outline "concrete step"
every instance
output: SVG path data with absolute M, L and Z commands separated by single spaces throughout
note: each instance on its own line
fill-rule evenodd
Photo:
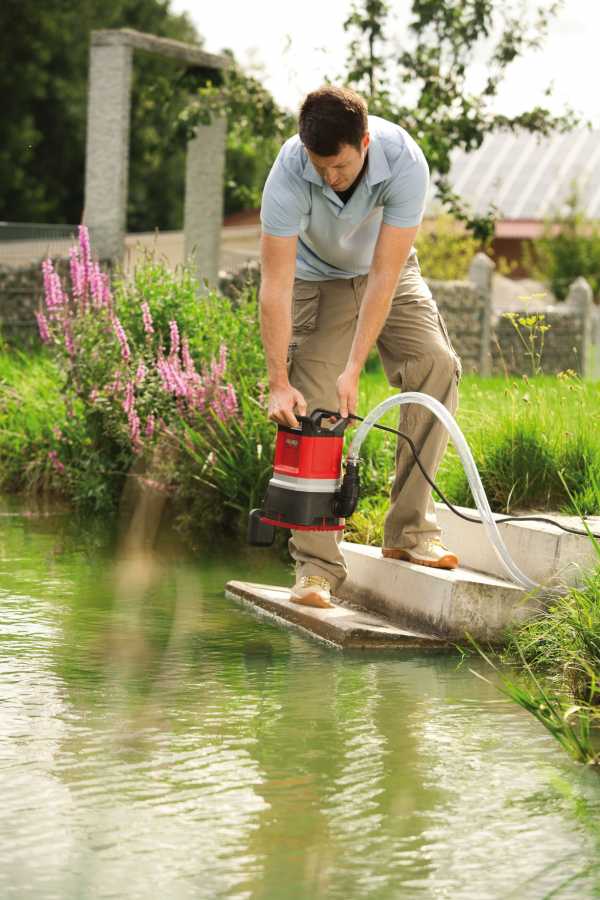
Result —
M 463 640 L 467 631 L 476 639 L 500 643 L 506 626 L 510 623 L 524 620 L 542 609 L 545 603 L 543 597 L 529 595 L 519 586 L 502 578 L 463 567 L 452 570 L 436 569 L 381 557 L 381 548 L 346 542 L 342 542 L 342 547 L 349 571 L 348 577 L 337 593 L 341 599 L 385 618 L 398 627 L 453 640 Z
M 499 524 L 499 530 L 514 561 L 525 574 L 538 583 L 550 586 L 572 585 L 580 582 L 583 574 L 600 564 L 600 559 L 589 537 L 570 534 L 548 524 L 529 522 Z M 458 555 L 462 566 L 502 578 L 508 577 L 482 525 L 467 522 L 457 516 L 443 504 L 437 502 L 436 509 L 444 543 Z M 569 527 L 583 528 L 581 521 L 576 517 L 549 513 L 548 517 L 558 520 Z M 586 521 L 593 532 L 600 533 L 600 517 L 591 517 Z M 460 511 L 472 516 L 479 516 L 478 510 L 461 507 L 457 507 Z
M 289 589 L 278 586 L 258 584 L 238 581 L 231 581 L 226 584 L 225 593 L 227 597 L 243 604 L 258 614 L 270 617 L 282 624 L 296 628 L 308 635 L 337 648 L 350 649 L 412 648 L 431 649 L 443 647 L 448 643 L 430 634 L 402 628 L 383 618 L 349 606 L 335 597 L 333 608 L 322 609 L 301 606 L 291 602 Z

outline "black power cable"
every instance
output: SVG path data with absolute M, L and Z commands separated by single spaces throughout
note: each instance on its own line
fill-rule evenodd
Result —
M 410 437 L 399 430 L 374 423 L 373 427 L 398 435 L 407 441 L 419 468 L 426 480 L 452 512 L 459 517 L 471 523 L 482 524 L 482 520 L 462 513 L 448 500 L 423 467 L 414 443 Z M 600 538 L 599 534 L 569 527 L 549 518 L 538 516 L 503 516 L 495 520 L 497 524 L 510 521 L 532 521 L 550 524 L 566 532 L 596 538 Z M 364 418 L 350 413 L 347 418 L 364 422 Z M 327 414 L 340 419 L 339 413 L 323 410 Z

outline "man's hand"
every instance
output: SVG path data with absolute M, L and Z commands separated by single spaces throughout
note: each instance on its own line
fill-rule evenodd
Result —
M 268 418 L 281 424 L 290 426 L 298 429 L 300 425 L 294 414 L 294 408 L 297 407 L 299 415 L 307 415 L 307 404 L 301 392 L 294 388 L 289 384 L 273 387 L 270 391 L 268 411 Z
M 336 382 L 339 406 L 339 411 L 342 418 L 347 418 L 349 413 L 356 413 L 358 398 L 358 392 L 359 374 L 346 368 L 338 378 Z

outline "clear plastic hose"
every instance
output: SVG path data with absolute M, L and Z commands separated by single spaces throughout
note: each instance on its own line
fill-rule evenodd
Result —
M 514 562 L 505 545 L 494 518 L 470 449 L 455 419 L 438 400 L 426 394 L 418 392 L 407 392 L 390 397 L 374 407 L 357 429 L 349 448 L 347 458 L 349 462 L 358 463 L 361 445 L 372 426 L 390 409 L 406 404 L 417 403 L 429 409 L 445 426 L 462 462 L 477 507 L 487 534 L 501 562 L 512 580 L 527 589 L 538 588 L 539 584 L 526 576 Z

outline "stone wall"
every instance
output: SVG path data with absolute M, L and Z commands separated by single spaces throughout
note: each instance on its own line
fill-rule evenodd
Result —
M 582 376 L 590 378 L 600 378 L 600 310 L 594 306 L 591 288 L 582 277 L 572 283 L 566 302 L 542 308 L 538 314 L 544 314 L 543 324 L 550 327 L 543 335 L 543 346 L 541 342 L 542 335 L 534 332 L 535 351 L 540 353 L 540 370 L 546 374 L 553 374 L 570 369 Z M 509 318 L 505 314 L 493 316 L 491 349 L 494 374 L 533 374 L 532 359 Z M 537 314 L 535 310 L 525 307 L 514 314 L 517 319 Z M 525 324 L 518 327 L 527 344 L 529 333 Z
M 579 311 L 574 311 L 567 308 L 554 306 L 545 309 L 545 322 L 551 327 L 543 336 L 544 340 L 541 356 L 541 368 L 544 373 L 555 373 L 571 369 L 580 374 L 582 370 L 581 347 L 583 337 L 584 317 Z M 498 316 L 493 323 L 494 338 L 492 345 L 493 371 L 497 374 L 532 374 L 532 362 L 511 321 L 504 316 Z M 540 338 L 536 342 L 536 353 L 540 348 Z M 528 311 L 524 310 L 518 316 L 526 316 Z M 521 333 L 526 336 L 526 330 L 521 326 Z
M 518 375 L 532 373 L 532 361 L 513 324 L 507 316 L 494 311 L 492 301 L 492 279 L 494 264 L 482 254 L 477 254 L 470 268 L 468 281 L 427 281 L 446 323 L 452 342 L 462 361 L 464 372 Z M 586 378 L 600 378 L 600 309 L 594 305 L 592 291 L 585 279 L 579 278 L 572 283 L 565 303 L 533 309 L 525 304 L 522 309 L 515 312 L 517 319 L 541 312 L 545 317 L 542 324 L 549 326 L 542 337 L 538 331 L 535 347 L 538 353 L 541 347 L 541 371 L 551 375 L 569 369 Z M 520 332 L 527 342 L 529 335 L 526 325 L 520 325 Z
M 451 341 L 461 360 L 464 372 L 478 372 L 481 367 L 483 321 L 486 313 L 486 301 L 474 284 L 461 281 L 442 281 L 426 280 L 446 324 Z
M 34 313 L 41 305 L 43 290 L 42 272 L 40 263 L 17 268 L 0 266 L 0 339 L 11 345 L 26 347 L 37 341 L 37 325 Z

